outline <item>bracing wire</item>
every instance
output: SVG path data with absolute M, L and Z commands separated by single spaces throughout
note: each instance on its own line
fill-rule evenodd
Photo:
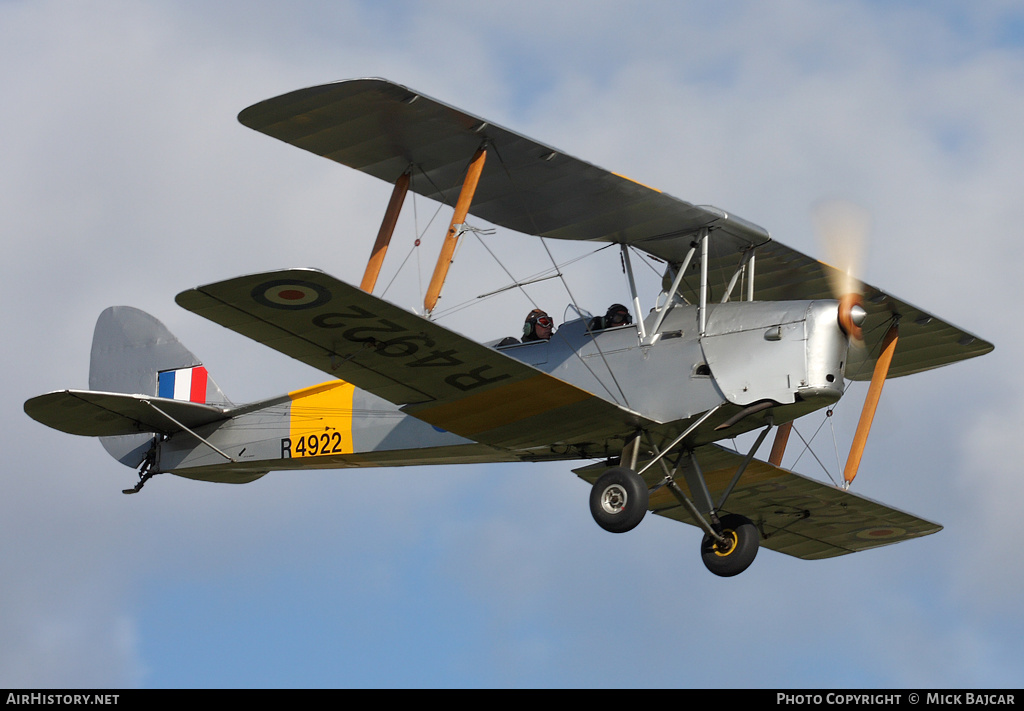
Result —
M 583 313 L 559 268 L 543 236 L 541 241 L 556 273 L 568 295 L 571 303 L 577 313 Z M 630 407 L 624 392 L 598 343 L 595 339 L 593 342 L 604 365 L 608 372 L 626 407 Z M 602 386 L 609 395 L 613 401 L 618 401 L 601 379 L 586 362 L 578 352 L 573 349 L 577 358 Z M 515 186 L 516 182 L 500 151 L 492 143 L 492 147 L 509 181 Z M 531 222 L 535 223 L 532 213 L 527 205 L 526 212 Z
M 561 273 L 566 267 L 591 256 L 613 245 L 608 244 L 584 255 L 577 256 L 559 264 L 554 268 L 548 268 L 529 276 L 517 280 L 508 268 L 482 238 L 477 230 L 470 230 L 488 253 L 513 282 L 487 293 L 476 296 L 437 312 L 436 318 L 440 319 L 474 305 L 482 303 L 500 294 L 518 288 L 534 308 L 540 308 L 535 299 L 526 291 L 525 287 L 538 282 L 561 277 Z
M 804 453 L 809 452 L 835 486 L 839 486 L 838 485 L 832 475 L 824 464 L 811 447 L 810 444 L 814 440 L 818 433 L 824 425 L 824 419 L 809 440 L 805 439 L 795 426 L 792 429 L 798 436 L 804 444 L 805 447 L 792 466 L 795 467 Z
M 431 179 L 429 175 L 420 170 L 420 176 L 428 181 L 435 191 L 441 198 L 437 209 L 426 227 L 420 232 L 415 189 L 413 193 L 414 231 L 417 235 L 413 246 L 384 290 L 382 296 L 387 293 L 405 266 L 414 251 L 417 257 L 417 272 L 421 297 L 423 292 L 422 283 L 422 271 L 418 247 L 423 234 L 428 230 L 443 206 L 450 206 L 450 202 L 445 194 Z M 583 313 L 559 266 L 555 260 L 548 245 L 542 236 L 541 241 L 552 264 L 553 270 L 544 270 L 553 273 L 549 278 L 559 278 L 569 298 L 570 302 L 578 313 Z M 504 264 L 498 258 L 482 238 L 477 233 L 477 238 L 495 261 L 512 281 L 512 285 L 506 288 L 518 288 L 536 309 L 537 303 L 529 296 L 524 287 L 524 280 L 517 280 Z M 622 400 L 628 409 L 629 404 L 625 394 L 612 369 L 599 345 L 595 342 L 595 346 Z M 433 315 L 432 320 L 440 319 L 483 299 L 490 295 L 482 295 L 476 299 L 459 304 Z M 574 354 L 606 391 L 613 401 L 618 400 L 578 352 Z M 502 167 L 511 182 L 515 183 L 510 170 L 496 146 L 489 146 L 497 156 Z M 582 255 L 567 263 L 581 259 L 590 255 Z M 532 215 L 527 208 L 528 216 L 532 219 Z M 601 249 L 612 245 L 604 245 Z M 472 231 L 476 234 L 476 230 L 465 230 Z M 641 314 L 636 314 L 639 319 Z
M 791 466 L 795 467 L 805 453 L 809 451 L 835 486 L 839 486 L 827 468 L 810 446 L 827 420 L 832 434 L 833 446 L 836 459 L 837 470 L 842 473 L 843 467 L 838 448 L 838 439 L 836 434 L 834 422 L 832 418 L 837 405 L 826 410 L 825 417 L 809 440 L 805 440 L 794 425 L 793 429 L 803 442 L 805 446 Z M 862 362 L 856 375 L 863 373 L 872 356 L 877 355 L 881 348 L 880 339 Z M 893 316 L 872 329 L 865 336 L 871 333 L 875 333 L 882 329 L 887 330 L 898 317 Z M 855 381 L 848 377 L 844 385 L 843 393 L 846 394 Z
M 399 275 L 410 257 L 412 256 L 413 252 L 418 252 L 418 240 L 410 249 L 406 256 L 401 263 L 398 269 L 392 277 L 385 288 L 381 293 L 381 297 L 387 294 L 388 291 Z
M 843 469 L 840 458 L 834 423 L 832 416 L 835 407 L 827 409 L 826 413 L 830 426 L 836 458 L 837 468 L 837 472 L 841 472 Z
M 630 408 L 628 400 L 612 369 L 599 345 L 596 340 L 592 340 L 604 365 L 608 372 L 626 407 Z M 582 312 L 563 275 L 559 271 L 559 278 L 565 290 L 569 297 L 571 303 L 578 313 Z M 541 242 L 550 260 L 557 271 L 557 265 L 547 243 L 546 239 L 542 237 Z M 592 370 L 583 358 L 576 354 L 580 361 L 602 385 L 607 392 L 608 389 Z M 587 329 L 589 333 L 589 323 Z M 639 313 L 636 317 L 640 318 Z
M 421 244 L 421 241 L 434 222 L 441 210 L 446 204 L 440 203 L 421 232 L 419 228 L 419 220 L 416 196 L 416 192 L 411 189 L 411 182 L 415 177 L 417 171 L 412 171 L 410 178 L 410 192 L 412 192 L 414 222 L 413 227 L 415 238 L 412 247 L 381 294 L 382 298 L 395 282 L 412 254 L 416 253 L 418 287 L 420 300 L 423 300 L 422 266 L 420 260 L 420 253 L 418 248 Z

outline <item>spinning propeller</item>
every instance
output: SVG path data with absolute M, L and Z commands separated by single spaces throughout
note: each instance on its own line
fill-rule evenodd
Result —
M 824 252 L 826 262 L 835 269 L 828 274 L 833 295 L 839 302 L 839 325 L 853 343 L 862 344 L 863 336 L 861 327 L 867 315 L 863 307 L 862 284 L 854 275 L 860 272 L 867 249 L 870 218 L 866 210 L 852 203 L 841 200 L 827 200 L 817 204 L 813 211 L 815 230 Z
M 859 272 L 866 253 L 870 220 L 866 210 L 846 201 L 830 200 L 818 204 L 813 211 L 816 230 L 828 263 L 834 268 L 829 274 L 833 296 L 839 300 L 838 324 L 850 339 L 851 344 L 864 345 L 862 327 L 867 314 L 863 307 L 862 283 L 853 275 Z M 844 472 L 844 488 L 848 488 L 857 473 L 885 381 L 893 358 L 898 337 L 898 322 L 894 322 L 882 339 L 871 380 Z

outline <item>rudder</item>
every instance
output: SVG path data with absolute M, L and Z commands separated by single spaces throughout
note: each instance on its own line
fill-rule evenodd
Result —
M 144 311 L 128 306 L 113 306 L 101 313 L 95 326 L 90 363 L 89 388 L 96 391 L 157 396 L 227 407 L 232 405 L 209 375 L 199 359 L 192 353 L 157 319 Z M 133 468 L 141 465 L 154 439 L 150 433 L 99 438 L 105 449 L 118 461 Z

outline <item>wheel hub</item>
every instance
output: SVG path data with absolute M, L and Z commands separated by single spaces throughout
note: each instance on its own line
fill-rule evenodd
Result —
M 715 555 L 724 557 L 730 555 L 736 548 L 738 542 L 738 538 L 736 532 L 731 530 L 726 530 L 721 533 L 723 541 L 714 543 L 714 549 Z
M 621 486 L 617 484 L 613 484 L 605 489 L 602 494 L 600 502 L 603 510 L 610 514 L 617 514 L 622 512 L 625 507 L 628 498 L 626 490 Z

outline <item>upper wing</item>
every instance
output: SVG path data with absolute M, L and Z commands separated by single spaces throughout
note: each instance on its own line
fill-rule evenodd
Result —
M 432 199 L 454 205 L 474 152 L 486 141 L 489 153 L 469 213 L 517 232 L 561 239 L 626 242 L 669 261 L 682 261 L 694 233 L 704 227 L 716 229 L 715 251 L 730 254 L 770 240 L 765 229 L 710 206 L 697 206 L 608 171 L 397 84 L 381 79 L 357 79 L 303 89 L 257 103 L 240 112 L 239 121 L 250 128 L 392 183 L 411 166 L 415 168 L 410 189 Z
M 229 415 L 226 409 L 198 403 L 139 395 L 77 390 L 66 390 L 47 393 L 25 401 L 24 410 L 30 417 L 48 426 L 70 434 L 104 437 L 153 432 L 169 435 L 184 430 L 176 421 L 191 429 L 224 419 Z
M 620 436 L 652 421 L 492 349 L 484 346 L 316 270 L 296 269 L 244 276 L 179 293 L 176 300 L 183 307 L 396 404 L 415 417 L 459 435 L 493 446 L 519 449 L 600 442 L 609 437 Z
M 822 559 L 894 543 L 939 532 L 941 526 L 866 498 L 759 460 L 753 459 L 719 513 L 738 513 L 753 521 L 761 533 L 761 546 L 803 559 Z M 696 454 L 713 500 L 724 491 L 744 457 L 715 445 L 707 445 L 697 449 Z M 656 514 L 694 525 L 696 521 L 666 488 L 651 493 L 650 508 Z M 595 481 L 607 465 L 593 465 L 576 471 L 584 480 Z M 682 476 L 677 482 L 689 497 L 690 492 Z
M 774 241 L 763 228 L 712 206 L 697 206 L 598 167 L 407 88 L 382 79 L 358 79 L 302 89 L 255 104 L 241 112 L 238 119 L 248 127 L 392 183 L 411 166 L 415 168 L 411 189 L 428 197 L 453 204 L 472 154 L 485 142 L 495 157 L 487 159 L 470 212 L 495 224 L 524 233 L 561 239 L 606 241 L 630 244 L 675 265 L 682 261 L 699 229 L 713 229 L 709 265 L 712 292 L 721 293 L 743 252 L 758 245 L 754 297 L 767 300 L 831 299 L 827 274 L 833 268 Z M 983 354 L 992 349 L 992 344 L 866 284 L 868 318 L 864 330 L 868 348 L 852 352 L 847 377 L 868 380 L 890 317 L 900 316 L 901 339 L 888 377 L 914 373 Z

